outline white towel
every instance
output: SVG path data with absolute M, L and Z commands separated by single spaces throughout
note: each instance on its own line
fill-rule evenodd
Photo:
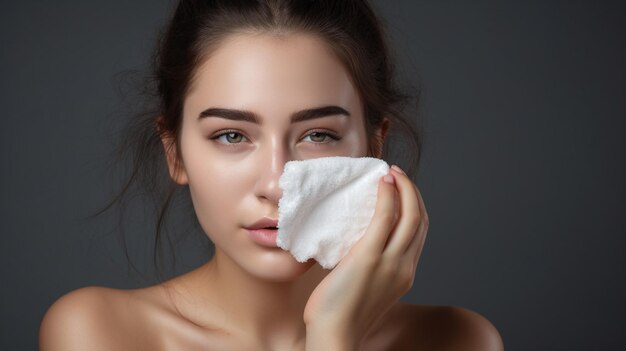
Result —
M 304 262 L 313 257 L 323 268 L 331 269 L 346 255 L 349 250 L 363 235 L 373 216 L 376 203 L 379 178 L 388 173 L 389 166 L 384 160 L 368 157 L 324 157 L 299 161 L 290 161 L 285 164 L 284 171 L 279 180 L 279 185 L 283 192 L 279 203 L 277 243 L 279 247 L 290 252 L 298 262 Z

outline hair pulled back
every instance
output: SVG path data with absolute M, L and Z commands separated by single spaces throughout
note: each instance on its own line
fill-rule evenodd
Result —
M 412 121 L 401 112 L 412 97 L 401 92 L 396 85 L 394 68 L 382 23 L 366 0 L 180 0 L 165 30 L 161 32 L 152 59 L 151 75 L 144 84 L 152 105 L 129 122 L 115 152 L 118 159 L 127 159 L 131 166 L 120 192 L 96 216 L 119 202 L 123 207 L 124 199 L 133 187 L 141 188 L 151 199 L 157 217 L 153 256 L 156 267 L 162 260 L 157 259 L 162 252 L 162 234 L 172 244 L 165 228 L 165 220 L 177 192 L 189 198 L 188 188 L 177 184 L 171 179 L 165 161 L 166 154 L 160 138 L 169 137 L 172 142 L 168 147 L 176 146 L 176 170 L 182 166 L 179 137 L 182 124 L 183 104 L 198 68 L 219 46 L 230 35 L 240 33 L 264 34 L 279 36 L 294 34 L 312 34 L 323 40 L 336 55 L 347 71 L 361 98 L 368 141 L 368 153 L 383 147 L 383 159 L 398 164 L 411 174 L 417 171 L 421 152 L 422 136 Z M 374 145 L 377 141 L 372 132 L 381 127 L 384 117 L 390 121 L 390 131 L 383 145 Z M 192 221 L 198 225 L 193 211 L 185 211 L 193 216 Z M 418 92 L 415 96 L 417 106 Z

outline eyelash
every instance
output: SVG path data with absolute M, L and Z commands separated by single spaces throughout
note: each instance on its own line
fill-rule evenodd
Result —
M 311 131 L 307 134 L 304 136 L 306 137 L 316 133 L 319 134 L 327 136 L 331 139 L 330 140 L 325 142 L 312 142 L 315 144 L 324 144 L 333 141 L 337 141 L 341 139 L 342 138 L 333 133 L 327 131 L 321 130 L 314 130 L 312 131 Z
M 327 143 L 331 141 L 337 141 L 342 138 L 335 134 L 328 131 L 320 130 L 314 130 L 306 134 L 305 137 L 309 136 L 315 133 L 321 134 L 327 136 L 332 140 L 324 142 L 312 142 L 318 145 Z M 240 135 L 245 138 L 249 139 L 239 131 L 235 130 L 225 130 L 218 134 L 209 138 L 211 140 L 216 140 L 225 135 L 233 133 Z M 241 143 L 225 143 L 227 144 L 222 143 L 223 145 L 235 147 Z

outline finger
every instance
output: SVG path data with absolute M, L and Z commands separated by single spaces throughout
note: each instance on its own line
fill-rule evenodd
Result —
M 381 177 L 378 184 L 377 200 L 374 214 L 366 231 L 362 238 L 357 244 L 363 247 L 371 253 L 379 254 L 383 251 L 385 244 L 393 226 L 395 213 L 395 202 L 396 192 L 395 177 L 389 173 L 385 176 Z
M 419 197 L 420 203 L 420 207 L 423 214 L 423 220 L 421 224 L 422 228 L 418 229 L 418 234 L 420 237 L 417 244 L 414 245 L 414 247 L 410 247 L 407 252 L 408 255 L 413 257 L 413 264 L 416 265 L 422 252 L 427 235 L 429 227 L 429 217 L 420 191 L 416 188 Z
M 430 224 L 430 221 L 428 217 L 428 213 L 424 204 L 424 200 L 420 191 L 416 188 L 417 193 L 419 202 L 420 210 L 422 214 L 422 219 L 415 235 L 409 246 L 404 254 L 404 256 L 409 258 L 415 266 L 424 247 L 424 243 L 426 239 L 426 235 L 428 234 L 428 228 Z
M 424 246 L 425 241 L 428 228 L 428 221 L 421 221 L 416 234 L 410 244 L 405 254 L 401 256 L 400 261 L 400 266 L 403 270 L 407 270 L 407 274 L 411 277 L 411 286 L 415 275 L 419 259 Z
M 420 224 L 416 235 L 414 239 L 411 243 L 404 255 L 403 259 L 409 261 L 414 266 L 416 266 L 419 260 L 419 258 L 424 247 L 425 241 L 427 236 L 429 224 L 428 220 L 423 220 Z
M 392 172 L 396 180 L 400 201 L 400 217 L 394 229 L 394 232 L 385 250 L 386 254 L 397 257 L 405 253 L 415 235 L 421 220 L 421 215 L 419 201 L 417 193 L 412 181 L 403 173 L 399 172 L 392 168 Z
M 427 213 L 423 199 L 421 193 L 417 187 L 415 187 L 415 190 L 418 202 L 420 217 L 420 222 L 417 230 L 415 235 L 411 241 L 404 254 L 408 254 L 410 252 L 414 252 L 414 250 L 421 239 L 420 237 L 422 234 L 422 228 L 425 226 L 427 229 L 429 222 L 428 213 Z

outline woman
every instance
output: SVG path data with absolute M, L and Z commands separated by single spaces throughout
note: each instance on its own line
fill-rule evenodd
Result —
M 428 216 L 418 189 L 397 165 L 379 181 L 375 214 L 365 234 L 333 270 L 323 270 L 313 259 L 301 264 L 280 248 L 260 245 L 248 234 L 254 229 L 276 226 L 281 189 L 277 185 L 286 161 L 330 156 L 381 157 L 390 126 L 408 125 L 397 108 L 402 96 L 395 90 L 384 37 L 378 20 L 365 1 L 283 1 L 181 0 L 157 51 L 156 72 L 161 109 L 148 119 L 145 146 L 158 139 L 173 185 L 188 187 L 198 221 L 216 248 L 212 260 L 188 273 L 147 288 L 128 290 L 88 287 L 71 292 L 55 302 L 41 322 L 40 350 L 458 350 L 502 350 L 501 340 L 495 328 L 479 314 L 455 307 L 410 305 L 398 302 L 411 286 L 428 227 Z

